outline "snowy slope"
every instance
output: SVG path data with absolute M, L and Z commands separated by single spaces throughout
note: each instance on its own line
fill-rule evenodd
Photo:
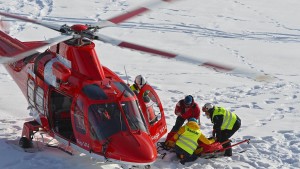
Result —
M 124 67 L 125 65 L 131 83 L 136 75 L 143 74 L 156 89 L 163 103 L 165 112 L 167 116 L 168 130 L 170 130 L 175 121 L 174 108 L 176 103 L 187 94 L 193 95 L 197 103 L 202 105 L 206 102 L 212 102 L 236 112 L 242 120 L 242 128 L 232 137 L 235 142 L 249 137 L 252 143 L 236 147 L 233 151 L 237 152 L 243 149 L 247 149 L 246 153 L 236 154 L 232 157 L 213 159 L 199 159 L 192 163 L 188 163 L 184 166 L 176 162 L 172 162 L 168 159 L 159 159 L 152 165 L 161 168 L 262 168 L 300 168 L 300 97 L 299 57 L 300 49 L 300 22 L 298 18 L 300 2 L 296 0 L 288 0 L 284 1 L 276 0 L 232 0 L 222 1 L 186 0 L 160 8 L 124 23 L 118 27 L 102 29 L 101 32 L 120 39 L 174 52 L 211 60 L 272 75 L 276 78 L 270 83 L 257 82 L 247 78 L 243 78 L 221 73 L 175 60 L 169 60 L 114 47 L 109 45 L 96 42 L 98 55 L 102 63 L 116 72 L 125 79 Z M 0 169 L 35 169 L 39 168 L 50 169 L 65 169 L 121 168 L 117 165 L 100 163 L 84 156 L 72 156 L 55 149 L 47 148 L 36 153 L 25 153 L 17 150 L 6 143 L 9 140 L 17 140 L 21 134 L 23 122 L 30 118 L 27 111 L 27 102 L 4 68 L 0 66 Z M 23 14 L 27 16 L 55 22 L 62 24 L 66 21 L 73 23 L 89 23 L 107 19 L 146 1 L 122 0 L 22 0 L 14 1 L 0 0 L 0 10 Z M 12 36 L 22 40 L 40 40 L 53 37 L 58 33 L 26 22 L 12 22 L 10 32 Z M 201 119 L 203 132 L 209 137 L 212 126 L 209 120 L 202 115 Z

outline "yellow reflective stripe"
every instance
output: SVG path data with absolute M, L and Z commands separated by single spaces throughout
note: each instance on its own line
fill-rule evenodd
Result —
M 228 129 L 229 125 L 231 124 L 232 118 L 232 113 L 226 110 L 225 112 L 225 116 L 224 116 L 222 125 L 222 129 Z M 230 117 L 228 119 L 228 113 Z
M 194 130 L 190 129 L 186 124 L 185 127 L 185 132 L 181 134 L 176 142 L 177 147 L 178 146 L 187 152 L 187 153 L 192 154 L 197 149 L 198 145 L 198 140 L 201 134 L 201 132 L 198 128 L 198 130 Z
M 221 107 L 217 107 L 213 113 L 213 115 L 212 119 L 215 117 L 213 116 L 219 115 L 223 115 L 223 121 L 221 126 L 221 130 L 223 130 L 227 129 L 232 130 L 234 124 L 237 118 L 235 114 L 230 112 L 225 109 Z
M 194 146 L 196 150 L 197 146 L 199 145 L 197 144 L 191 139 L 183 135 L 182 134 L 179 138 L 179 140 L 183 139 L 181 140 L 185 142 L 189 142 L 189 143 L 194 145 L 192 148 L 192 150 Z
M 192 154 L 192 152 L 196 150 L 197 147 L 195 148 L 188 144 L 188 143 L 181 139 L 179 139 L 178 142 L 179 142 L 185 146 L 186 147 L 182 147 L 184 150 L 191 154 Z M 185 149 L 187 148 L 191 149 L 189 150 Z

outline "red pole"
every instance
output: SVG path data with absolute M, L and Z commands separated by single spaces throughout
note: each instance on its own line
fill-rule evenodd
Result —
M 224 151 L 237 145 L 247 142 L 249 145 L 250 139 L 246 139 L 242 141 L 237 143 L 225 148 L 224 148 L 219 151 Z

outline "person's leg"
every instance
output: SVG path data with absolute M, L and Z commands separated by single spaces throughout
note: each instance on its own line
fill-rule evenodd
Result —
M 240 120 L 238 119 L 236 123 L 234 125 L 232 130 L 225 130 L 221 132 L 222 134 L 221 133 L 222 137 L 223 135 L 222 140 L 226 141 L 227 140 L 240 128 L 241 124 Z M 232 148 L 227 148 L 229 149 L 225 150 L 224 156 L 232 156 Z M 231 146 L 231 142 L 230 142 L 223 144 L 223 148 L 226 148 Z
M 186 162 L 190 162 L 194 161 L 199 157 L 195 154 L 191 154 L 193 155 L 187 154 L 185 159 L 181 161 L 181 164 L 184 164 Z
M 169 133 L 168 133 L 165 141 L 164 144 L 166 147 L 167 149 L 169 146 L 169 141 L 173 141 L 174 142 L 173 136 L 178 132 L 180 128 L 183 124 L 185 120 L 186 119 L 181 118 L 183 117 L 178 116 L 176 120 L 175 124 Z
M 183 149 L 182 151 L 182 157 L 184 157 L 180 159 L 180 163 L 184 165 L 187 161 L 188 162 L 196 160 L 196 159 L 193 160 L 194 157 L 191 157 L 191 155 L 185 151 Z
M 180 160 L 181 161 L 185 161 L 185 157 L 186 159 L 188 155 L 189 155 L 186 151 L 179 147 L 180 146 L 175 145 L 175 148 L 174 149 L 177 156 Z
M 241 125 L 241 120 L 238 118 L 232 129 L 233 130 L 228 130 L 227 133 L 228 140 L 238 129 L 239 131 L 239 129 Z
M 229 136 L 228 138 L 230 130 L 222 130 L 220 133 L 218 140 L 220 143 L 227 141 L 229 138 Z M 229 149 L 225 150 L 224 156 L 232 156 L 232 150 L 231 148 L 227 148 Z M 224 148 L 226 148 L 231 146 L 231 143 L 229 142 L 226 143 L 221 146 Z
M 184 123 L 185 119 L 180 116 L 177 116 L 175 124 L 171 130 L 170 132 L 177 132 Z

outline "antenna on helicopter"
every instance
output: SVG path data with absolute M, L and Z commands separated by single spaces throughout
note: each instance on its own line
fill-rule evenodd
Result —
M 124 64 L 124 69 L 126 77 L 127 83 L 129 85 L 128 77 L 126 69 L 126 66 Z

